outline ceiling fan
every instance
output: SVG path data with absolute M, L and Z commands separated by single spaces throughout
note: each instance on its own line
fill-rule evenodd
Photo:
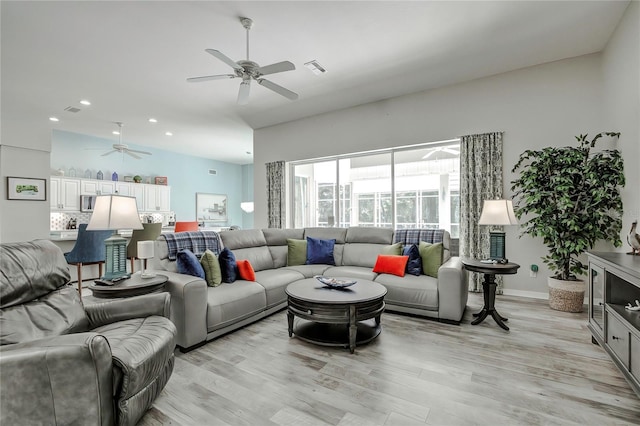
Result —
M 249 60 L 249 30 L 251 29 L 253 22 L 250 18 L 240 18 L 241 23 L 246 30 L 246 43 L 247 59 L 235 62 L 227 56 L 217 50 L 211 49 L 205 49 L 205 51 L 233 68 L 235 74 L 226 74 L 187 78 L 188 83 L 198 82 L 221 79 L 242 78 L 240 85 L 237 101 L 239 105 L 245 105 L 248 103 L 250 88 L 250 83 L 252 79 L 261 85 L 291 100 L 297 100 L 299 95 L 281 86 L 263 78 L 263 76 L 287 71 L 295 70 L 295 65 L 288 61 L 284 61 L 272 64 L 262 67 L 255 62 Z
M 112 150 L 101 155 L 102 156 L 106 156 L 117 152 L 122 153 L 124 159 L 124 153 L 132 157 L 137 159 L 141 159 L 142 157 L 136 154 L 152 155 L 152 153 L 144 151 L 136 150 L 128 148 L 128 145 L 122 143 L 122 136 L 123 130 L 122 132 L 123 122 L 115 122 L 119 128 L 118 132 L 119 138 L 119 142 L 112 145 Z

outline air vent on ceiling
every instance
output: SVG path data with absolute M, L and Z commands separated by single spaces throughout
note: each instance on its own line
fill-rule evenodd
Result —
M 74 113 L 81 111 L 79 108 L 71 106 L 69 106 L 64 110 L 66 111 Z
M 213 169 L 209 169 L 208 172 L 209 175 L 217 175 L 217 170 Z

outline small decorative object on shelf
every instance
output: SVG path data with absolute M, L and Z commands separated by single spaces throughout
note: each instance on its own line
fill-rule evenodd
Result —
M 112 181 L 118 181 L 118 176 L 117 172 L 114 171 L 112 175 Z
M 91 172 L 91 170 L 87 169 L 85 172 L 84 177 L 90 179 L 92 175 Z
M 640 311 L 640 301 L 636 299 L 635 302 L 635 306 L 634 306 L 630 303 L 628 303 L 625 307 L 625 309 L 632 311 Z
M 133 181 L 136 183 L 140 183 L 142 181 L 142 177 L 140 175 L 136 175 L 133 177 Z
M 58 176 L 64 176 L 65 174 L 65 170 L 62 168 L 60 168 L 57 170 Z
M 75 168 L 71 167 L 69 170 L 68 176 L 71 177 L 76 177 L 76 172 Z
M 167 185 L 167 177 L 157 176 L 155 178 L 155 184 L 158 185 Z
M 133 182 L 133 177 L 131 176 L 124 176 L 124 181 L 127 182 Z
M 101 180 L 105 179 L 104 178 L 103 172 L 100 170 L 97 172 L 96 179 Z

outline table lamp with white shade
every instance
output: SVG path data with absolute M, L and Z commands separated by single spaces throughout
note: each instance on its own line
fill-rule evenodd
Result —
M 154 241 L 148 240 L 150 241 L 137 241 L 137 257 L 143 260 L 143 270 L 141 274 L 141 278 L 151 278 L 155 277 L 155 273 L 152 272 L 147 269 L 147 265 L 148 259 L 154 258 Z
M 517 225 L 518 222 L 513 209 L 513 204 L 511 200 L 499 199 L 501 200 L 485 200 L 483 206 L 482 212 L 478 224 L 483 225 L 505 226 L 510 225 Z M 490 231 L 490 259 L 497 261 L 506 262 L 505 253 L 505 232 L 494 231 Z
M 117 230 L 127 230 L 144 229 L 140 220 L 135 197 L 131 197 L 118 195 L 102 195 L 96 197 L 93 213 L 86 229 L 89 231 L 94 230 L 113 230 L 114 234 L 105 241 L 106 250 L 105 269 L 105 274 L 101 280 L 116 281 L 130 277 L 126 270 L 126 256 L 127 240 L 116 233 Z

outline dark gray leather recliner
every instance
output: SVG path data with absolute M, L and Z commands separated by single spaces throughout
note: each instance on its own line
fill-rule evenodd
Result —
M 61 250 L 50 241 L 38 240 L 30 242 L 0 244 L 0 424 L 133 425 L 140 419 L 164 387 L 173 371 L 176 328 L 169 319 L 170 296 L 166 293 L 152 294 L 83 306 L 76 289 L 69 285 L 70 277 L 67 264 Z

